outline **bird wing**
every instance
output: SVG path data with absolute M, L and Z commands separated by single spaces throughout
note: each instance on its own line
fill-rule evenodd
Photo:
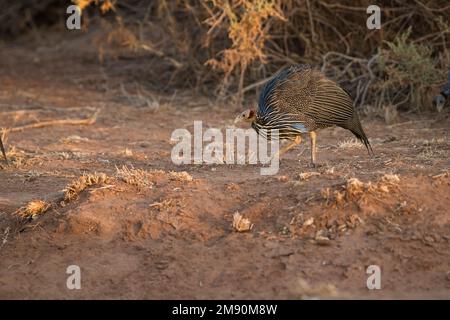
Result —
M 354 110 L 352 100 L 347 92 L 334 82 L 324 77 L 322 73 L 305 65 L 299 65 L 297 66 L 292 66 L 281 71 L 266 85 L 260 97 L 260 109 L 267 110 L 274 108 L 283 113 L 292 115 L 293 118 L 303 117 L 307 119 L 312 119 L 316 124 L 327 126 L 344 124 L 354 116 Z
M 354 117 L 354 107 L 353 102 L 349 94 L 336 83 L 323 77 L 317 82 L 317 91 L 315 96 L 307 111 L 305 113 L 314 119 L 317 124 L 326 125 L 341 125 L 345 124 Z
M 298 118 L 299 111 L 305 110 L 312 101 L 312 96 L 315 91 L 314 86 L 314 82 L 310 81 L 312 70 L 309 65 L 294 65 L 281 70 L 265 85 L 260 95 L 258 107 L 258 112 L 261 117 L 275 114 L 283 114 L 284 117 L 291 117 L 293 120 Z

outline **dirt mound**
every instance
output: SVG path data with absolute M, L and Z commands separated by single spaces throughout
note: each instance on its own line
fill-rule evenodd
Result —
M 83 176 L 69 184 L 65 190 L 65 198 L 57 209 L 58 215 L 50 214 L 56 224 L 55 233 L 96 236 L 106 240 L 122 239 L 128 241 L 151 238 L 156 239 L 168 236 L 196 241 L 204 241 L 225 236 L 234 231 L 247 231 L 270 238 L 286 237 L 311 239 L 316 243 L 326 245 L 330 241 L 347 236 L 357 228 L 362 228 L 364 233 L 374 233 L 388 230 L 403 235 L 424 225 L 440 228 L 449 224 L 450 217 L 445 210 L 445 203 L 449 200 L 450 182 L 448 172 L 432 177 L 406 177 L 389 174 L 381 175 L 376 182 L 365 182 L 352 178 L 337 186 L 323 188 L 316 192 L 316 196 L 305 203 L 297 199 L 294 205 L 303 209 L 297 214 L 281 209 L 269 199 L 249 205 L 241 202 L 239 194 L 230 192 L 224 197 L 222 189 L 213 186 L 201 179 L 195 179 L 186 172 L 133 169 L 123 166 L 113 178 L 102 174 L 95 178 Z M 273 228 L 273 217 L 269 206 L 278 211 L 276 218 L 279 229 Z M 18 214 L 24 216 L 22 211 L 39 201 L 34 201 L 19 210 Z M 438 211 L 432 216 L 426 216 L 429 210 Z M 282 189 L 288 189 L 290 183 L 285 183 Z M 240 188 L 235 185 L 230 188 L 236 191 Z M 432 238 L 447 237 L 437 235 Z
M 340 186 L 332 188 L 325 188 L 321 190 L 321 196 L 309 208 L 292 219 L 290 229 L 291 233 L 297 235 L 314 239 L 323 244 L 340 236 L 348 235 L 351 230 L 360 227 L 368 234 L 390 230 L 402 235 L 412 230 L 416 230 L 422 226 L 426 225 L 438 228 L 443 232 L 450 222 L 450 218 L 445 209 L 449 199 L 450 183 L 447 172 L 433 177 L 401 177 L 389 174 L 384 175 L 375 183 L 370 181 L 366 183 L 362 182 L 356 178 L 352 178 Z M 438 212 L 432 216 L 428 215 L 430 210 Z
M 206 240 L 220 236 L 231 229 L 231 219 L 225 219 L 223 211 L 219 205 L 220 195 L 205 197 L 201 195 L 214 193 L 213 189 L 204 181 L 194 178 L 186 172 L 178 172 L 172 171 L 131 169 L 127 167 L 121 167 L 113 178 L 105 175 L 89 176 L 83 176 L 70 183 L 65 189 L 64 200 L 54 207 L 58 214 L 47 213 L 46 223 L 56 227 L 55 232 L 63 234 L 98 236 L 105 240 L 121 239 L 129 241 L 148 238 L 157 239 L 163 235 L 172 235 L 176 237 L 201 240 Z
M 315 198 L 304 203 L 304 197 L 294 200 L 300 212 L 292 215 L 292 207 L 279 206 L 277 201 L 262 200 L 252 204 L 242 201 L 242 195 L 235 192 L 246 186 L 227 185 L 228 195 L 223 195 L 224 190 L 184 172 L 122 168 L 103 182 L 84 188 L 76 197 L 28 222 L 15 246 L 22 250 L 25 243 L 31 241 L 33 248 L 56 247 L 80 264 L 88 265 L 89 288 L 98 287 L 98 273 L 112 263 L 124 282 L 134 287 L 127 297 L 193 297 L 182 288 L 191 287 L 196 278 L 201 289 L 206 282 L 208 293 L 218 286 L 233 294 L 220 297 L 247 297 L 328 298 L 352 296 L 352 282 L 357 280 L 364 284 L 365 265 L 380 264 L 388 274 L 387 287 L 395 282 L 402 283 L 393 270 L 405 263 L 414 264 L 414 272 L 429 272 L 443 257 L 433 257 L 429 251 L 418 247 L 419 242 L 446 257 L 440 269 L 443 275 L 450 258 L 445 251 L 449 241 L 450 216 L 445 208 L 450 204 L 450 182 L 448 172 L 435 177 L 382 175 L 374 182 L 363 182 L 353 177 L 342 184 L 315 190 Z M 139 281 L 148 281 L 148 274 L 138 271 L 135 266 L 145 264 L 159 283 L 164 282 L 161 277 L 176 282 L 180 292 L 172 291 L 146 296 Z M 399 241 L 407 246 L 397 252 L 396 245 L 388 245 L 394 256 L 392 263 L 372 245 L 375 239 L 392 243 Z M 320 263 L 324 269 L 333 266 L 338 269 L 339 286 L 329 277 L 323 277 L 313 269 L 316 263 Z M 274 292 L 263 294 L 257 290 L 260 276 L 278 279 L 273 285 Z M 233 211 L 253 225 L 240 234 L 233 226 Z M 292 190 L 292 180 L 272 179 L 279 189 L 287 194 Z M 117 289 L 115 285 L 107 289 L 105 297 L 116 297 Z M 47 268 L 54 269 L 69 261 L 64 259 L 58 263 L 55 257 L 49 257 L 55 264 Z M 296 269 L 302 265 L 294 280 L 285 276 Z M 243 278 L 246 285 L 242 292 L 234 292 Z M 323 250 L 312 261 L 306 262 L 320 246 Z M 222 261 L 219 271 L 210 273 L 205 268 L 217 268 L 217 261 Z M 413 253 L 419 249 L 424 258 L 416 260 Z M 83 247 L 93 252 L 87 255 L 79 252 Z M 114 275 L 109 272 L 101 277 L 105 281 Z M 343 257 L 328 259 L 337 254 L 349 257 L 349 262 Z M 64 294 L 64 289 L 59 289 L 50 296 Z M 194 277 L 191 267 L 202 271 Z M 249 295 L 248 288 L 253 286 L 255 291 Z M 129 281 L 130 272 L 137 273 Z M 87 181 L 82 177 L 73 181 Z M 180 278 L 185 271 L 188 278 Z

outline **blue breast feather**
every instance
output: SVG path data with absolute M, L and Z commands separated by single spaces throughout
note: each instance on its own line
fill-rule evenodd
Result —
M 309 132 L 309 131 L 304 124 L 300 123 L 295 123 L 297 124 L 292 124 L 291 126 L 296 129 L 303 133 L 305 133 Z

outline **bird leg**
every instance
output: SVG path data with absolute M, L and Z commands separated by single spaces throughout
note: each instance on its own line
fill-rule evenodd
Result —
M 311 143 L 311 164 L 314 168 L 316 164 L 316 139 L 317 135 L 316 135 L 315 131 L 312 131 L 308 134 L 310 135 Z
M 274 157 L 279 156 L 277 157 L 281 158 L 281 156 L 289 150 L 298 145 L 301 143 L 301 139 L 302 140 L 300 135 L 298 135 L 292 143 L 284 147 L 277 152 L 274 156 Z

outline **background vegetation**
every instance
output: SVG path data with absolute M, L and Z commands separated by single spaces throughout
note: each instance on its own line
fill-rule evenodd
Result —
M 200 1 L 178 0 L 145 1 L 131 0 L 73 0 L 83 9 L 83 30 L 87 33 L 95 31 L 97 35 L 91 38 L 98 54 L 98 63 L 105 63 L 122 55 L 154 62 L 146 80 L 151 87 L 166 91 L 182 88 L 224 99 L 234 98 L 237 104 L 254 95 L 267 78 L 283 66 L 294 63 L 308 63 L 320 68 L 330 77 L 340 82 L 353 96 L 358 107 L 367 114 L 383 114 L 386 119 L 398 110 L 421 111 L 431 107 L 432 97 L 444 83 L 450 62 L 450 3 L 446 0 L 384 0 L 375 2 L 382 8 L 382 30 L 367 30 L 366 23 L 368 6 L 374 4 L 372 0 L 337 1 L 331 0 L 210 0 Z M 35 29 L 58 28 L 64 31 L 67 2 L 52 0 L 24 0 L 0 5 L 0 34 L 4 42 L 11 41 Z

